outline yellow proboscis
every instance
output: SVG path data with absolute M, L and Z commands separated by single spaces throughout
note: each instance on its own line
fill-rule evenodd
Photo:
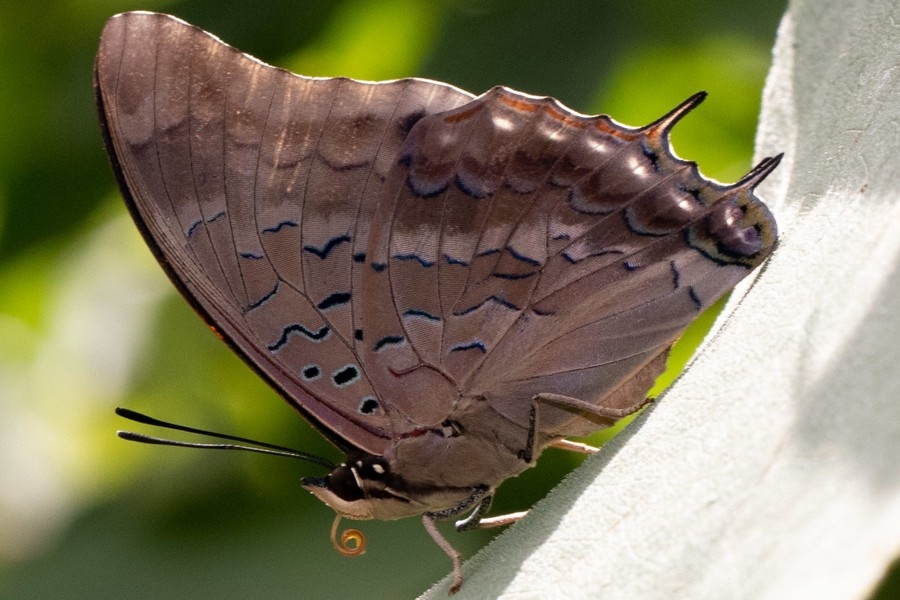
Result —
M 336 536 L 341 517 L 338 513 L 333 523 L 331 531 L 331 541 L 336 550 L 343 555 L 351 557 L 362 555 L 366 549 L 366 540 L 364 534 L 360 531 L 356 529 L 347 529 L 342 532 L 339 541 Z

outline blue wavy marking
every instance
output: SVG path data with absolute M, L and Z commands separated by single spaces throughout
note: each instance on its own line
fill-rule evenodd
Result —
M 590 253 L 585 256 L 581 258 L 575 258 L 570 255 L 567 251 L 562 253 L 563 258 L 572 264 L 576 264 L 580 262 L 589 258 L 611 254 L 624 254 L 624 252 L 620 250 L 607 250 L 602 250 Z
M 670 261 L 670 270 L 672 275 L 673 283 L 673 288 L 677 290 L 680 285 L 680 272 L 676 266 L 674 261 Z
M 535 315 L 540 316 L 551 316 L 556 314 L 556 311 L 546 311 L 535 308 L 531 310 Z
M 346 235 L 341 235 L 332 238 L 320 249 L 310 245 L 304 245 L 303 250 L 313 254 L 324 260 L 335 247 L 343 243 L 349 243 L 351 240 L 350 236 Z
M 458 189 L 471 198 L 476 200 L 480 200 L 493 194 L 492 192 L 477 191 L 467 186 L 458 173 L 455 178 L 455 184 Z
M 569 205 L 570 209 L 577 213 L 590 216 L 601 216 L 609 214 L 614 211 L 611 210 L 599 208 L 593 210 L 586 208 L 580 208 L 576 206 L 576 202 L 575 195 L 576 191 L 574 189 L 569 192 L 567 203 Z
M 467 267 L 469 266 L 469 262 L 459 259 L 453 257 L 447 254 L 444 254 L 444 258 L 449 265 L 453 265 Z
M 275 233 L 279 232 L 282 228 L 287 227 L 298 227 L 297 223 L 291 220 L 285 220 L 272 227 L 264 228 L 261 232 L 265 234 L 271 233 Z
M 400 255 L 394 255 L 393 258 L 397 260 L 406 261 L 410 261 L 414 260 L 418 262 L 422 266 L 426 268 L 432 267 L 435 263 L 427 260 L 415 254 L 404 254 Z
M 188 238 L 192 237 L 196 230 L 204 221 L 204 219 L 199 219 L 189 227 L 186 234 Z M 225 216 L 225 211 L 221 211 L 216 213 L 209 218 L 205 220 L 207 224 L 211 223 Z
M 401 345 L 405 340 L 405 336 L 395 335 L 390 335 L 384 337 L 375 343 L 373 347 L 374 352 L 378 352 L 388 346 Z
M 627 260 L 622 263 L 624 267 L 627 271 L 632 272 L 639 269 L 640 265 L 634 263 L 628 260 Z
M 430 321 L 440 321 L 441 317 L 433 315 L 423 310 L 417 309 L 409 309 L 403 312 L 403 317 L 418 317 L 423 318 Z
M 516 280 L 528 278 L 538 274 L 538 271 L 533 271 L 531 272 L 522 274 L 514 273 L 502 273 L 494 272 L 490 275 L 497 278 L 512 280 Z
M 649 159 L 652 165 L 654 171 L 659 172 L 659 155 L 648 145 L 645 140 L 641 145 L 641 149 L 643 154 Z
M 188 238 L 192 237 L 198 227 L 202 224 L 203 220 L 198 220 L 189 227 L 187 231 L 187 236 Z
M 480 341 L 476 340 L 465 344 L 459 344 L 454 346 L 450 348 L 450 352 L 455 352 L 476 349 L 480 350 L 482 353 L 486 353 L 487 351 L 485 344 Z
M 512 247 L 506 246 L 505 249 L 507 251 L 516 259 L 526 263 L 532 266 L 539 266 L 541 265 L 540 261 L 516 252 Z
M 415 196 L 422 199 L 430 199 L 438 196 L 442 194 L 448 189 L 449 185 L 448 183 L 439 184 L 438 187 L 426 191 L 417 187 L 411 175 L 407 175 L 406 180 L 406 184 Z M 405 154 L 397 161 L 398 165 L 404 166 L 407 168 L 411 167 L 412 159 L 411 154 Z
M 703 304 L 701 300 L 697 294 L 695 289 L 693 286 L 689 286 L 688 290 L 689 296 L 691 300 L 698 310 L 703 310 Z
M 317 304 L 317 308 L 324 310 L 345 304 L 349 302 L 351 298 L 351 292 L 337 292 L 331 294 Z
M 276 283 L 272 290 L 270 291 L 258 300 L 252 303 L 248 307 L 248 309 L 252 310 L 262 305 L 263 304 L 276 294 L 279 288 L 280 282 L 276 282 Z
M 454 312 L 454 315 L 459 316 L 463 316 L 481 308 L 485 304 L 489 302 L 493 302 L 509 309 L 517 311 L 521 310 L 519 307 L 503 298 L 496 295 L 492 295 L 476 304 L 460 312 Z
M 494 254 L 499 253 L 501 250 L 497 248 L 493 248 L 481 252 L 476 255 L 478 257 L 488 256 Z
M 286 327 L 282 330 L 282 334 L 278 341 L 268 346 L 267 349 L 272 352 L 277 351 L 287 343 L 292 335 L 297 334 L 311 341 L 321 342 L 329 337 L 331 329 L 326 325 L 322 327 L 317 331 L 312 331 L 300 324 L 295 323 Z
M 252 252 L 241 252 L 240 257 L 253 260 L 259 260 L 263 258 L 263 255 Z

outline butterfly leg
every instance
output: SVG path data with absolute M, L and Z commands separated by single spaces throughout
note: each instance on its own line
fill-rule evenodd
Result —
M 569 409 L 576 412 L 582 412 L 591 414 L 601 418 L 609 420 L 611 425 L 620 419 L 636 412 L 652 401 L 652 398 L 647 398 L 633 407 L 617 409 L 599 406 L 587 401 L 558 394 L 548 393 L 544 393 L 538 395 L 533 398 L 533 402 L 548 403 L 565 409 Z
M 459 590 L 462 583 L 462 575 L 460 554 L 446 539 L 437 528 L 436 521 L 451 518 L 465 512 L 474 504 L 476 505 L 472 515 L 483 514 L 482 507 L 485 503 L 490 508 L 492 495 L 488 486 L 481 485 L 476 487 L 471 495 L 459 504 L 446 510 L 425 513 L 422 517 L 424 527 L 434 541 L 448 556 L 453 564 L 454 582 L 449 590 L 451 594 Z M 464 522 L 470 521 L 473 516 L 469 516 Z
M 549 447 L 584 454 L 594 454 L 600 451 L 599 449 L 593 446 L 579 442 L 575 442 L 565 439 L 560 439 L 554 441 L 549 444 Z
M 530 460 L 533 456 L 533 450 L 539 422 L 538 411 L 539 405 L 545 402 L 566 409 L 588 413 L 609 421 L 609 425 L 613 425 L 616 421 L 637 411 L 651 401 L 649 397 L 636 406 L 624 409 L 614 409 L 598 406 L 586 401 L 558 394 L 546 393 L 533 397 L 530 419 L 528 436 L 523 454 L 523 460 Z M 562 439 L 550 442 L 549 446 L 559 449 L 587 454 L 595 454 L 599 449 L 589 445 Z
M 453 564 L 453 582 L 449 590 L 451 594 L 456 593 L 460 588 L 462 584 L 462 579 L 461 558 L 459 553 L 444 537 L 437 528 L 435 518 L 429 513 L 422 514 L 422 522 L 426 530 L 434 541 L 448 556 L 451 560 Z
M 492 503 L 493 495 L 489 494 L 484 497 L 468 517 L 455 522 L 455 529 L 460 532 L 480 528 L 484 517 L 490 509 Z

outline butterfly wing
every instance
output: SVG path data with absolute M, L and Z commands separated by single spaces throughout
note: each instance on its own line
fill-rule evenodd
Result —
M 261 63 L 200 30 L 171 16 L 148 13 L 127 13 L 111 18 L 104 30 L 95 66 L 96 97 L 107 147 L 129 209 L 151 248 L 178 288 L 219 334 L 293 405 L 341 448 L 351 446 L 379 455 L 400 426 L 369 380 L 354 347 L 361 335 L 361 297 L 357 297 L 373 211 L 400 146 L 416 119 L 466 103 L 472 96 L 450 86 L 418 79 L 372 84 L 340 78 L 322 79 L 300 77 Z
M 751 190 L 778 162 L 769 160 L 732 187 L 702 179 L 693 163 L 677 159 L 668 148 L 667 134 L 676 121 L 704 98 L 699 94 L 662 119 L 642 129 L 628 129 L 604 117 L 583 117 L 552 101 L 497 88 L 463 106 L 421 119 L 412 130 L 389 181 L 396 192 L 387 194 L 375 215 L 369 253 L 373 268 L 365 272 L 364 291 L 381 299 L 367 309 L 391 315 L 380 319 L 377 340 L 392 340 L 405 351 L 383 348 L 384 361 L 396 360 L 395 371 L 421 364 L 445 375 L 464 396 L 485 397 L 497 412 L 527 428 L 532 397 L 546 392 L 589 401 L 601 407 L 630 410 L 639 406 L 665 364 L 667 350 L 687 325 L 768 256 L 776 241 L 775 221 Z M 541 429 L 549 436 L 582 434 L 604 425 L 549 406 L 541 414 Z M 399 399 L 404 411 L 417 411 L 415 397 Z

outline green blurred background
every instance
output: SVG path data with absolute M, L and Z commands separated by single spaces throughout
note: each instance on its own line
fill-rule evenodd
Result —
M 369 541 L 369 552 L 357 559 L 342 558 L 330 547 L 329 532 L 333 513 L 299 488 L 299 478 L 321 472 L 306 464 L 258 456 L 146 447 L 119 441 L 113 431 L 127 426 L 112 414 L 120 404 L 166 419 L 289 445 L 336 459 L 340 456 L 219 342 L 172 289 L 127 217 L 102 147 L 92 99 L 91 65 L 102 23 L 115 12 L 142 9 L 174 13 L 265 61 L 309 75 L 343 75 L 376 80 L 415 75 L 445 81 L 477 94 L 498 83 L 532 94 L 552 95 L 580 113 L 606 112 L 631 126 L 650 122 L 699 89 L 711 92 L 706 102 L 675 129 L 674 144 L 680 155 L 698 161 L 706 175 L 730 182 L 749 169 L 760 96 L 784 0 L 675 2 L 458 0 L 368 0 L 253 3 L 217 0 L 166 2 L 4 0 L 0 7 L 0 598 L 398 598 L 414 596 L 450 571 L 450 563 L 415 520 L 360 524 Z M 579 461 L 550 450 L 539 467 L 500 488 L 494 513 L 522 510 L 541 497 Z M 446 528 L 450 541 L 468 557 L 490 539 L 491 532 L 457 534 Z

